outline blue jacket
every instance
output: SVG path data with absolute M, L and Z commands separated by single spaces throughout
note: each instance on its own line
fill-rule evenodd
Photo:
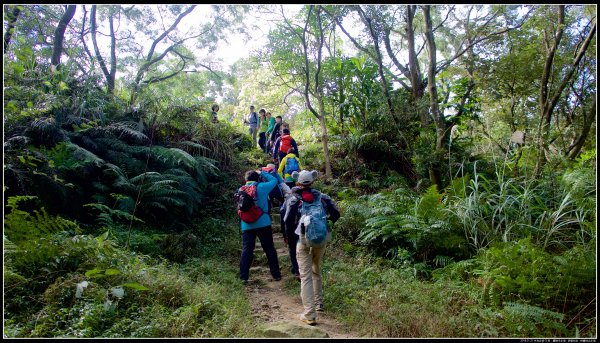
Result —
M 262 170 L 260 175 L 262 179 L 267 181 L 261 182 L 248 182 L 247 185 L 253 184 L 257 184 L 257 199 L 256 203 L 258 207 L 260 207 L 263 213 L 257 221 L 253 223 L 247 223 L 241 220 L 241 230 L 244 231 L 269 226 L 272 224 L 270 216 L 268 214 L 268 196 L 272 189 L 276 186 L 278 181 L 277 178 Z

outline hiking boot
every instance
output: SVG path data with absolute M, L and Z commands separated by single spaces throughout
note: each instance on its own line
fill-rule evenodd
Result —
M 317 324 L 316 320 L 312 319 L 301 319 L 302 322 L 309 325 L 313 326 Z
M 323 304 L 319 304 L 317 305 L 316 306 L 316 311 L 319 312 L 324 312 L 324 306 Z
M 295 274 L 295 278 L 297 281 L 301 281 L 301 278 L 299 273 L 297 273 Z
M 279 281 L 283 278 L 281 277 L 276 277 L 278 278 L 273 278 L 274 281 Z

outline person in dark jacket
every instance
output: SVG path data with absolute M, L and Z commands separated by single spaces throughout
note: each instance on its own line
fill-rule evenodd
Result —
M 292 272 L 299 275 L 301 282 L 301 294 L 304 310 L 300 317 L 303 322 L 312 325 L 316 325 L 316 311 L 323 311 L 323 293 L 321 273 L 321 263 L 325 250 L 326 244 L 322 247 L 309 247 L 304 237 L 299 224 L 302 213 L 302 207 L 304 202 L 320 201 L 327 216 L 328 240 L 332 239 L 330 232 L 333 225 L 340 217 L 340 213 L 337 207 L 330 197 L 311 187 L 315 178 L 319 175 L 317 171 L 302 170 L 300 173 L 296 172 L 292 173 L 292 177 L 297 181 L 298 186 L 291 188 L 291 195 L 286 199 L 284 219 L 285 226 L 284 239 L 288 247 L 292 264 Z
M 289 128 L 284 128 L 282 131 L 282 135 L 276 141 L 273 150 L 273 160 L 276 161 L 275 165 L 279 165 L 282 160 L 287 154 L 289 148 L 294 148 L 295 153 L 296 157 L 300 158 L 298 147 L 296 141 L 291 137 Z
M 269 144 L 269 149 L 268 151 L 272 154 L 273 149 L 276 141 L 281 135 L 282 121 L 282 117 L 280 116 L 276 116 L 275 119 L 275 123 L 270 135 Z

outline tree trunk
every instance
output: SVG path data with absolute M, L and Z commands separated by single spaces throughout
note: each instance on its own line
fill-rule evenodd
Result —
M 423 5 L 423 11 L 425 16 L 426 30 L 426 38 L 428 49 L 429 58 L 428 75 L 428 86 L 430 98 L 430 110 L 436 126 L 436 144 L 435 148 L 436 152 L 436 159 L 443 155 L 442 153 L 445 148 L 444 144 L 446 131 L 445 120 L 439 109 L 437 95 L 437 89 L 435 80 L 436 74 L 436 48 L 432 28 L 432 23 L 430 15 L 430 5 Z M 438 185 L 438 190 L 442 190 L 441 173 L 439 169 L 441 164 L 441 161 L 436 161 L 429 171 L 430 178 L 432 182 Z
M 66 30 L 67 26 L 73 17 L 75 13 L 76 9 L 76 5 L 68 5 L 65 12 L 61 18 L 56 28 L 54 33 L 53 52 L 51 59 L 51 64 L 58 68 L 60 63 L 60 59 L 62 52 L 64 38 L 64 34 Z
M 421 125 L 424 129 L 429 126 L 429 117 L 427 113 L 420 108 L 420 100 L 424 95 L 425 85 L 422 79 L 416 51 L 415 38 L 413 22 L 417 6 L 415 5 L 407 5 L 407 26 L 406 30 L 407 32 L 408 50 L 409 64 L 408 68 L 410 72 L 410 77 L 412 89 L 412 100 L 421 121 Z
M 100 65 L 102 71 L 107 81 L 107 93 L 111 96 L 114 92 L 115 79 L 111 76 L 116 74 L 112 71 L 109 71 L 103 58 L 98 47 L 96 36 L 97 29 L 96 20 L 96 14 L 97 6 L 93 4 L 90 12 L 91 32 L 92 39 L 95 55 Z M 114 30 L 111 33 L 111 42 L 114 42 Z M 113 26 L 112 21 L 112 13 L 110 16 L 110 24 L 111 30 Z M 111 46 L 111 54 L 114 48 Z M 113 64 L 111 60 L 111 67 Z
M 324 102 L 322 97 L 318 97 L 319 112 L 322 114 L 318 117 L 321 128 L 323 149 L 325 162 L 325 179 L 329 181 L 332 177 L 332 172 L 331 168 L 330 155 L 328 147 L 328 133 L 325 120 L 325 115 Z
M 590 111 L 584 114 L 584 123 L 583 128 L 581 133 L 569 149 L 568 156 L 569 159 L 574 160 L 579 154 L 591 130 L 592 125 L 596 117 L 596 96 L 593 96 L 593 102 Z
M 540 97 L 539 101 L 540 111 L 540 122 L 538 128 L 538 156 L 534 172 L 536 178 L 541 177 L 543 168 L 547 161 L 546 154 L 548 150 L 548 143 L 552 116 L 561 95 L 564 90 L 573 76 L 594 35 L 596 31 L 596 24 L 594 21 L 584 41 L 579 44 L 575 56 L 566 73 L 553 94 L 550 94 L 551 77 L 555 55 L 561 40 L 564 31 L 565 7 L 563 4 L 558 7 L 558 21 L 554 41 L 547 54 L 540 85 Z
M 8 48 L 11 38 L 13 34 L 17 19 L 21 11 L 21 7 L 19 6 L 14 6 L 11 11 L 6 10 L 6 16 L 8 20 L 7 27 L 6 31 L 4 35 L 4 54 L 6 54 L 8 50 Z M 9 7 L 11 6 L 6 6 Z
M 328 141 L 327 130 L 325 121 L 325 117 L 322 86 L 320 86 L 319 75 L 321 68 L 321 64 L 323 41 L 323 31 L 320 18 L 320 5 L 317 9 L 316 15 L 319 26 L 319 38 L 316 64 L 317 66 L 315 74 L 315 93 L 319 108 L 319 113 L 314 108 L 310 100 L 310 65 L 308 59 L 308 42 L 306 38 L 306 34 L 308 31 L 308 26 L 314 5 L 310 5 L 302 37 L 302 41 L 304 56 L 304 69 L 305 79 L 303 95 L 304 95 L 306 106 L 314 116 L 318 119 L 321 126 L 322 134 L 322 142 L 324 147 L 325 169 L 326 171 L 325 178 L 329 180 L 332 176 L 328 146 Z

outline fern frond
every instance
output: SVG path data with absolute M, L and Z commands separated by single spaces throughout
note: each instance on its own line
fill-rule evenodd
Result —
M 15 136 L 10 138 L 5 141 L 3 146 L 5 151 L 10 150 L 16 149 L 20 149 L 27 145 L 31 140 L 29 137 L 20 135 L 19 136 Z
M 198 164 L 195 158 L 186 152 L 180 149 L 176 148 L 167 148 L 160 146 L 153 146 L 152 151 L 157 159 L 162 161 L 172 166 L 183 165 L 191 169 L 197 169 Z
M 18 246 L 49 234 L 63 231 L 76 232 L 80 230 L 77 224 L 69 220 L 59 217 L 49 215 L 42 206 L 39 211 L 35 210 L 31 213 L 18 209 L 18 202 L 35 198 L 36 197 L 19 197 L 8 197 L 7 206 L 11 209 L 10 213 L 6 214 L 4 220 L 4 233 L 8 239 Z
M 105 127 L 105 130 L 111 133 L 116 137 L 120 139 L 128 139 L 134 143 L 141 145 L 149 144 L 150 140 L 144 133 L 140 132 L 137 128 L 138 124 L 133 122 L 118 122 L 109 125 Z

